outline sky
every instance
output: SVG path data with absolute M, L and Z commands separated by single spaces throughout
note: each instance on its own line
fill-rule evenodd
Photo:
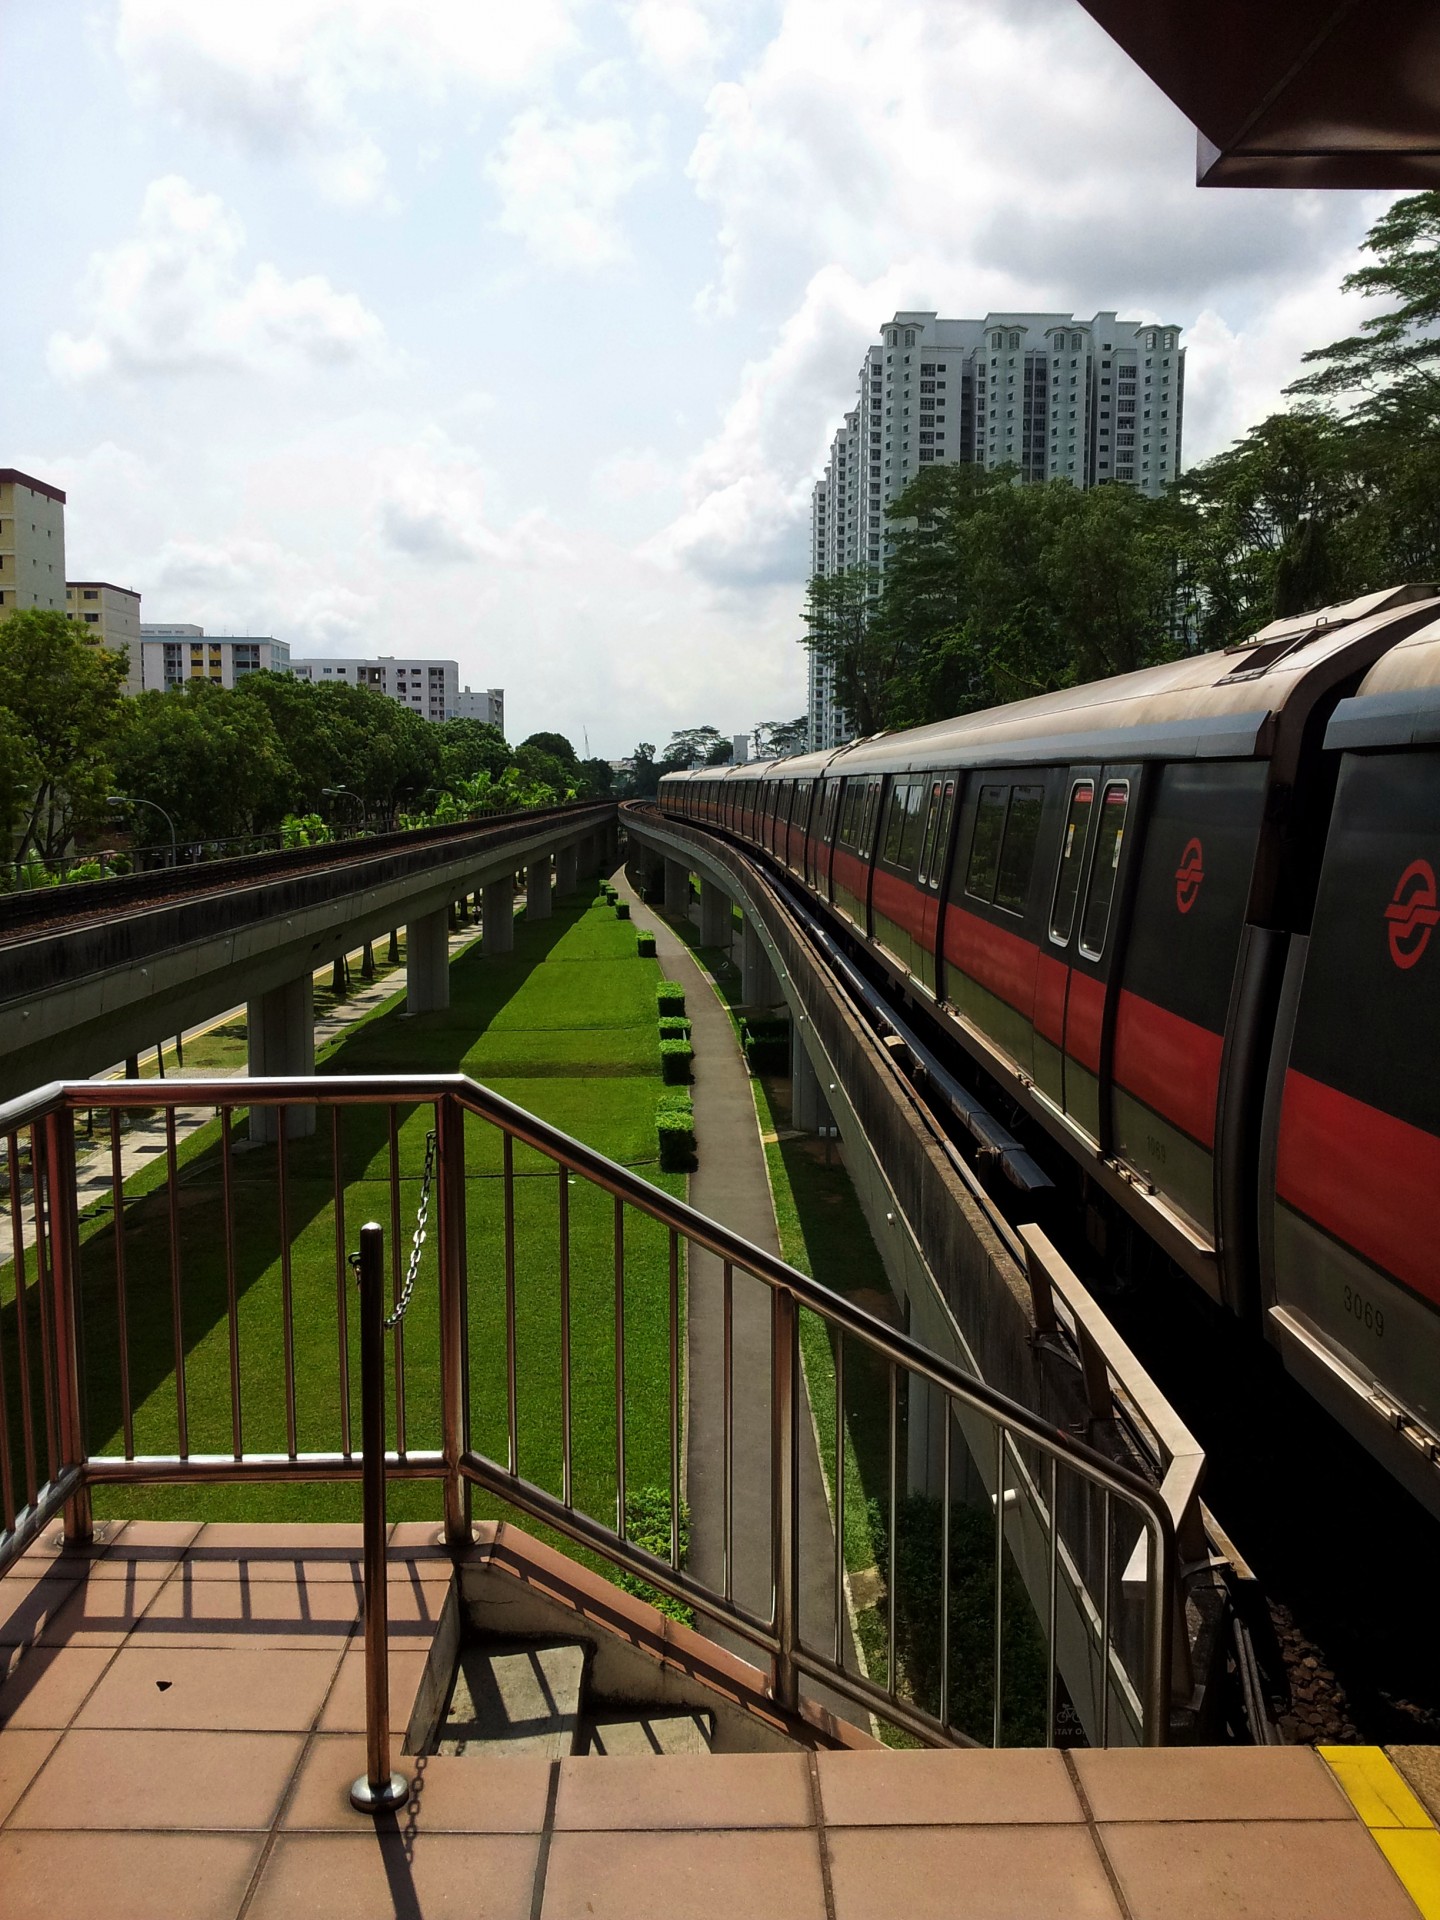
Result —
M 897 307 L 968 316 L 1002 308 L 1122 313 L 1186 330 L 1186 464 L 1219 450 L 1275 405 L 1305 350 L 1349 332 L 1360 311 L 1338 288 L 1387 195 L 1196 190 L 1193 130 L 1072 0 L 245 0 L 0 0 L 1 461 L 67 489 L 67 571 L 140 590 L 143 619 L 278 636 L 296 653 L 454 656 L 468 685 L 505 687 L 510 738 L 549 728 L 608 758 L 700 723 L 731 733 L 802 712 L 810 492 L 872 336 Z

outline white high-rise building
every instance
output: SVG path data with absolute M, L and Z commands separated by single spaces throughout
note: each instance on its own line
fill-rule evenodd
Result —
M 65 511 L 66 495 L 63 490 L 12 468 L 0 468 L 0 621 L 19 610 L 35 608 L 66 611 Z
M 455 715 L 458 692 L 458 663 L 452 660 L 382 656 L 375 660 L 326 658 L 291 659 L 290 670 L 295 677 L 316 682 L 337 681 L 369 688 L 383 693 L 429 720 L 441 722 Z
M 1061 313 L 991 313 L 983 319 L 947 320 L 926 312 L 898 312 L 867 351 L 859 373 L 859 398 L 834 437 L 825 476 L 815 484 L 812 508 L 812 573 L 825 575 L 863 566 L 882 574 L 893 548 L 884 512 L 926 465 L 962 461 L 1015 469 L 1021 483 L 1061 479 L 1080 488 L 1117 481 L 1157 498 L 1181 470 L 1185 353 L 1177 326 L 1123 321 L 1112 311 L 1083 320 Z M 812 746 L 826 746 L 849 737 L 848 727 L 811 656 L 809 716 Z
M 504 733 L 504 690 L 500 688 L 479 689 L 473 690 L 466 684 L 456 695 L 453 716 L 457 718 L 472 718 L 495 726 Z

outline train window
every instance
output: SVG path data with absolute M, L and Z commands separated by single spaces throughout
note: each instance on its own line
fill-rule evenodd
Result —
M 905 783 L 896 780 L 891 789 L 883 841 L 883 858 L 889 863 L 899 863 L 901 845 L 906 820 L 908 789 Z
M 1097 845 L 1091 872 L 1080 938 L 1080 950 L 1087 958 L 1098 959 L 1103 951 L 1115 888 L 1128 808 L 1129 782 L 1111 782 L 1104 789 L 1097 832 Z
M 1002 785 L 984 785 L 980 788 L 965 887 L 966 893 L 987 902 L 993 898 L 1006 812 L 1008 789 Z
M 1061 946 L 1068 942 L 1073 927 L 1075 910 L 1091 819 L 1094 811 L 1094 782 L 1082 779 L 1072 786 L 1051 911 L 1050 939 Z
M 858 844 L 857 821 L 862 806 L 862 790 L 858 782 L 847 782 L 840 817 L 838 838 L 841 844 L 853 847 Z
M 942 803 L 942 784 L 936 780 L 931 787 L 926 808 L 922 850 L 917 877 L 921 885 L 928 885 L 928 877 L 934 863 L 934 849 Z
M 874 843 L 877 808 L 877 799 L 881 783 L 877 778 L 865 782 L 864 804 L 860 826 L 860 836 L 857 850 L 868 860 Z
M 955 781 L 946 781 L 938 825 L 933 849 L 928 884 L 932 891 L 938 891 L 944 872 L 955 802 L 956 786 Z
M 1009 912 L 1022 913 L 1026 905 L 1042 813 L 1043 787 L 1036 785 L 1017 785 L 1011 791 L 993 904 Z

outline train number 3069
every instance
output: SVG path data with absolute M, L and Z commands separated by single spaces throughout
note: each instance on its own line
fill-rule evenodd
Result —
M 1383 1310 L 1350 1285 L 1346 1284 L 1343 1289 L 1343 1301 L 1345 1313 L 1354 1318 L 1378 1338 L 1383 1338 L 1385 1330 L 1385 1318 Z

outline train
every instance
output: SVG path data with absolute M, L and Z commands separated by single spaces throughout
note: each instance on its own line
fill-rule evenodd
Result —
M 657 801 L 663 813 L 721 831 L 773 862 L 885 976 L 906 1005 L 923 1009 L 1009 1098 L 1010 1111 L 1058 1144 L 1104 1218 L 1141 1233 L 1216 1302 L 1270 1339 L 1288 1370 L 1435 1514 L 1440 1515 L 1440 1019 L 1440 588 L 1408 584 L 1268 624 L 1244 644 L 822 752 L 664 776 Z

